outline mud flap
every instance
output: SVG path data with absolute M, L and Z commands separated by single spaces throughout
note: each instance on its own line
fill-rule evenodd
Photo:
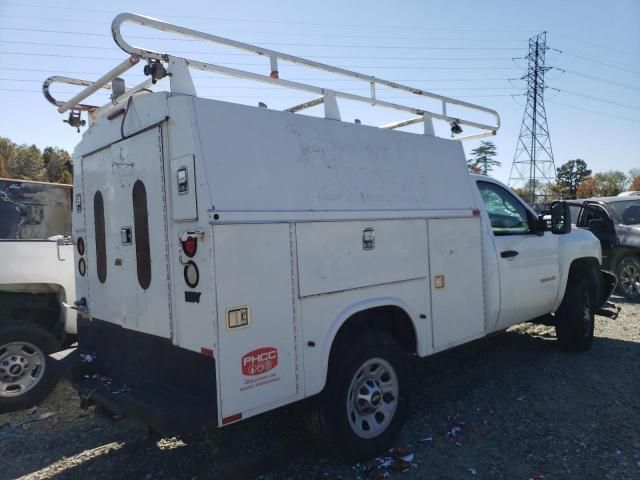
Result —
M 601 269 L 600 274 L 600 284 L 598 306 L 595 312 L 597 315 L 604 316 L 609 318 L 616 319 L 621 309 L 621 307 L 609 301 L 609 298 L 613 292 L 617 284 L 617 277 L 612 273 Z

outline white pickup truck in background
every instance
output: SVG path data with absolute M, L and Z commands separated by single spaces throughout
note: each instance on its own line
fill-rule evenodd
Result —
M 49 366 L 48 354 L 57 350 L 76 335 L 76 311 L 64 307 L 63 303 L 75 299 L 74 261 L 73 248 L 68 236 L 71 228 L 71 186 L 0 178 L 0 413 L 33 406 L 45 397 L 56 383 L 58 376 Z

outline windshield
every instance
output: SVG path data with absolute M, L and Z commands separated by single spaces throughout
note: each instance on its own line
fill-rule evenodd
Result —
M 634 200 L 615 202 L 608 203 L 608 206 L 620 220 L 624 225 L 640 225 L 640 199 L 634 199 Z

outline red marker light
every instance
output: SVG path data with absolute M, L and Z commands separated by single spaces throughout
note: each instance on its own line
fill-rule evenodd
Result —
M 85 252 L 85 245 L 84 241 L 82 237 L 79 237 L 76 244 L 78 253 L 82 256 Z
M 189 257 L 193 257 L 195 254 L 197 250 L 197 239 L 198 238 L 189 236 L 183 241 L 182 242 L 182 248 L 185 254 Z

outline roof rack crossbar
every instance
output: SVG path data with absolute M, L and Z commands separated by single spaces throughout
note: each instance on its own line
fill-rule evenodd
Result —
M 148 17 L 130 13 L 121 13 L 114 18 L 111 28 L 114 40 L 119 47 L 131 56 L 94 82 L 63 77 L 52 77 L 59 81 L 87 87 L 64 104 L 52 98 L 48 91 L 49 78 L 43 86 L 43 91 L 48 100 L 58 107 L 58 111 L 62 113 L 70 109 L 78 109 L 103 112 L 111 106 L 108 104 L 100 108 L 79 103 L 100 88 L 108 88 L 106 84 L 132 67 L 144 58 L 148 63 L 159 62 L 170 64 L 172 60 L 181 59 L 190 68 L 219 73 L 243 79 L 247 79 L 311 93 L 319 97 L 284 110 L 293 113 L 323 103 L 325 95 L 332 95 L 339 98 L 407 112 L 418 117 L 382 126 L 386 128 L 396 128 L 420 122 L 426 116 L 453 124 L 464 125 L 483 130 L 482 136 L 494 135 L 500 126 L 499 115 L 495 110 L 372 76 L 233 40 L 179 26 Z M 193 59 L 179 57 L 131 45 L 122 37 L 121 26 L 128 21 L 145 27 L 238 49 L 269 58 L 269 75 L 266 75 L 222 66 Z M 278 60 L 284 61 L 369 83 L 370 92 L 368 96 L 327 89 L 317 86 L 281 78 L 278 68 Z M 440 105 L 439 112 L 378 99 L 375 87 L 379 85 L 403 91 L 424 98 L 438 101 Z M 488 124 L 449 115 L 447 109 L 452 105 L 491 116 L 494 122 Z

